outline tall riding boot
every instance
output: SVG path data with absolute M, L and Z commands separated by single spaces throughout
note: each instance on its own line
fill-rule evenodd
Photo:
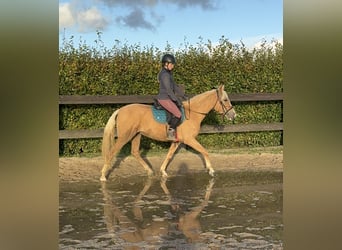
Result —
M 173 116 L 169 124 L 170 124 L 170 127 L 176 129 L 179 124 L 180 124 L 181 120 L 181 118 L 176 118 L 178 117 Z

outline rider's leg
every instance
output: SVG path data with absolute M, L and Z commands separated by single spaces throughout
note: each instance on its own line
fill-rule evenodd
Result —
M 181 112 L 175 103 L 171 100 L 158 100 L 161 105 L 170 113 L 172 117 L 167 121 L 169 125 L 169 128 L 167 132 L 167 136 L 168 140 L 175 140 L 176 138 L 176 127 L 180 124 L 181 118 Z

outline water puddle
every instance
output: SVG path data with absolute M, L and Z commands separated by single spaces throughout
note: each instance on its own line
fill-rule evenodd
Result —
M 166 180 L 158 178 L 149 178 L 142 176 L 134 176 L 127 178 L 118 178 L 104 184 L 99 182 L 75 183 L 60 183 L 59 232 L 59 249 L 233 249 L 283 249 L 282 236 L 283 229 L 282 218 L 282 172 L 223 172 L 213 179 L 205 173 L 200 173 L 171 177 Z

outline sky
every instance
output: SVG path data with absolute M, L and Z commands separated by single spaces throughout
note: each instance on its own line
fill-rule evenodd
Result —
M 209 39 L 212 44 L 217 44 L 222 36 L 233 44 L 242 42 L 248 47 L 252 48 L 265 40 L 269 43 L 276 40 L 282 43 L 283 39 L 283 0 L 278 0 L 59 0 L 59 42 L 61 47 L 63 43 L 63 39 L 68 40 L 72 37 L 76 45 L 81 41 L 91 46 L 96 46 L 94 41 L 98 39 L 98 31 L 104 46 L 111 49 L 118 41 L 122 44 L 146 46 L 153 46 L 162 50 L 168 44 L 175 49 L 184 47 L 184 44 L 196 45 L 202 41 L 206 43 Z

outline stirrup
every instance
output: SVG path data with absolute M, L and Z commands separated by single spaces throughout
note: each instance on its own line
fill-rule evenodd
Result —
M 167 139 L 173 141 L 177 140 L 176 139 L 176 135 L 175 137 L 176 132 L 175 129 L 171 128 L 170 127 L 167 131 Z

